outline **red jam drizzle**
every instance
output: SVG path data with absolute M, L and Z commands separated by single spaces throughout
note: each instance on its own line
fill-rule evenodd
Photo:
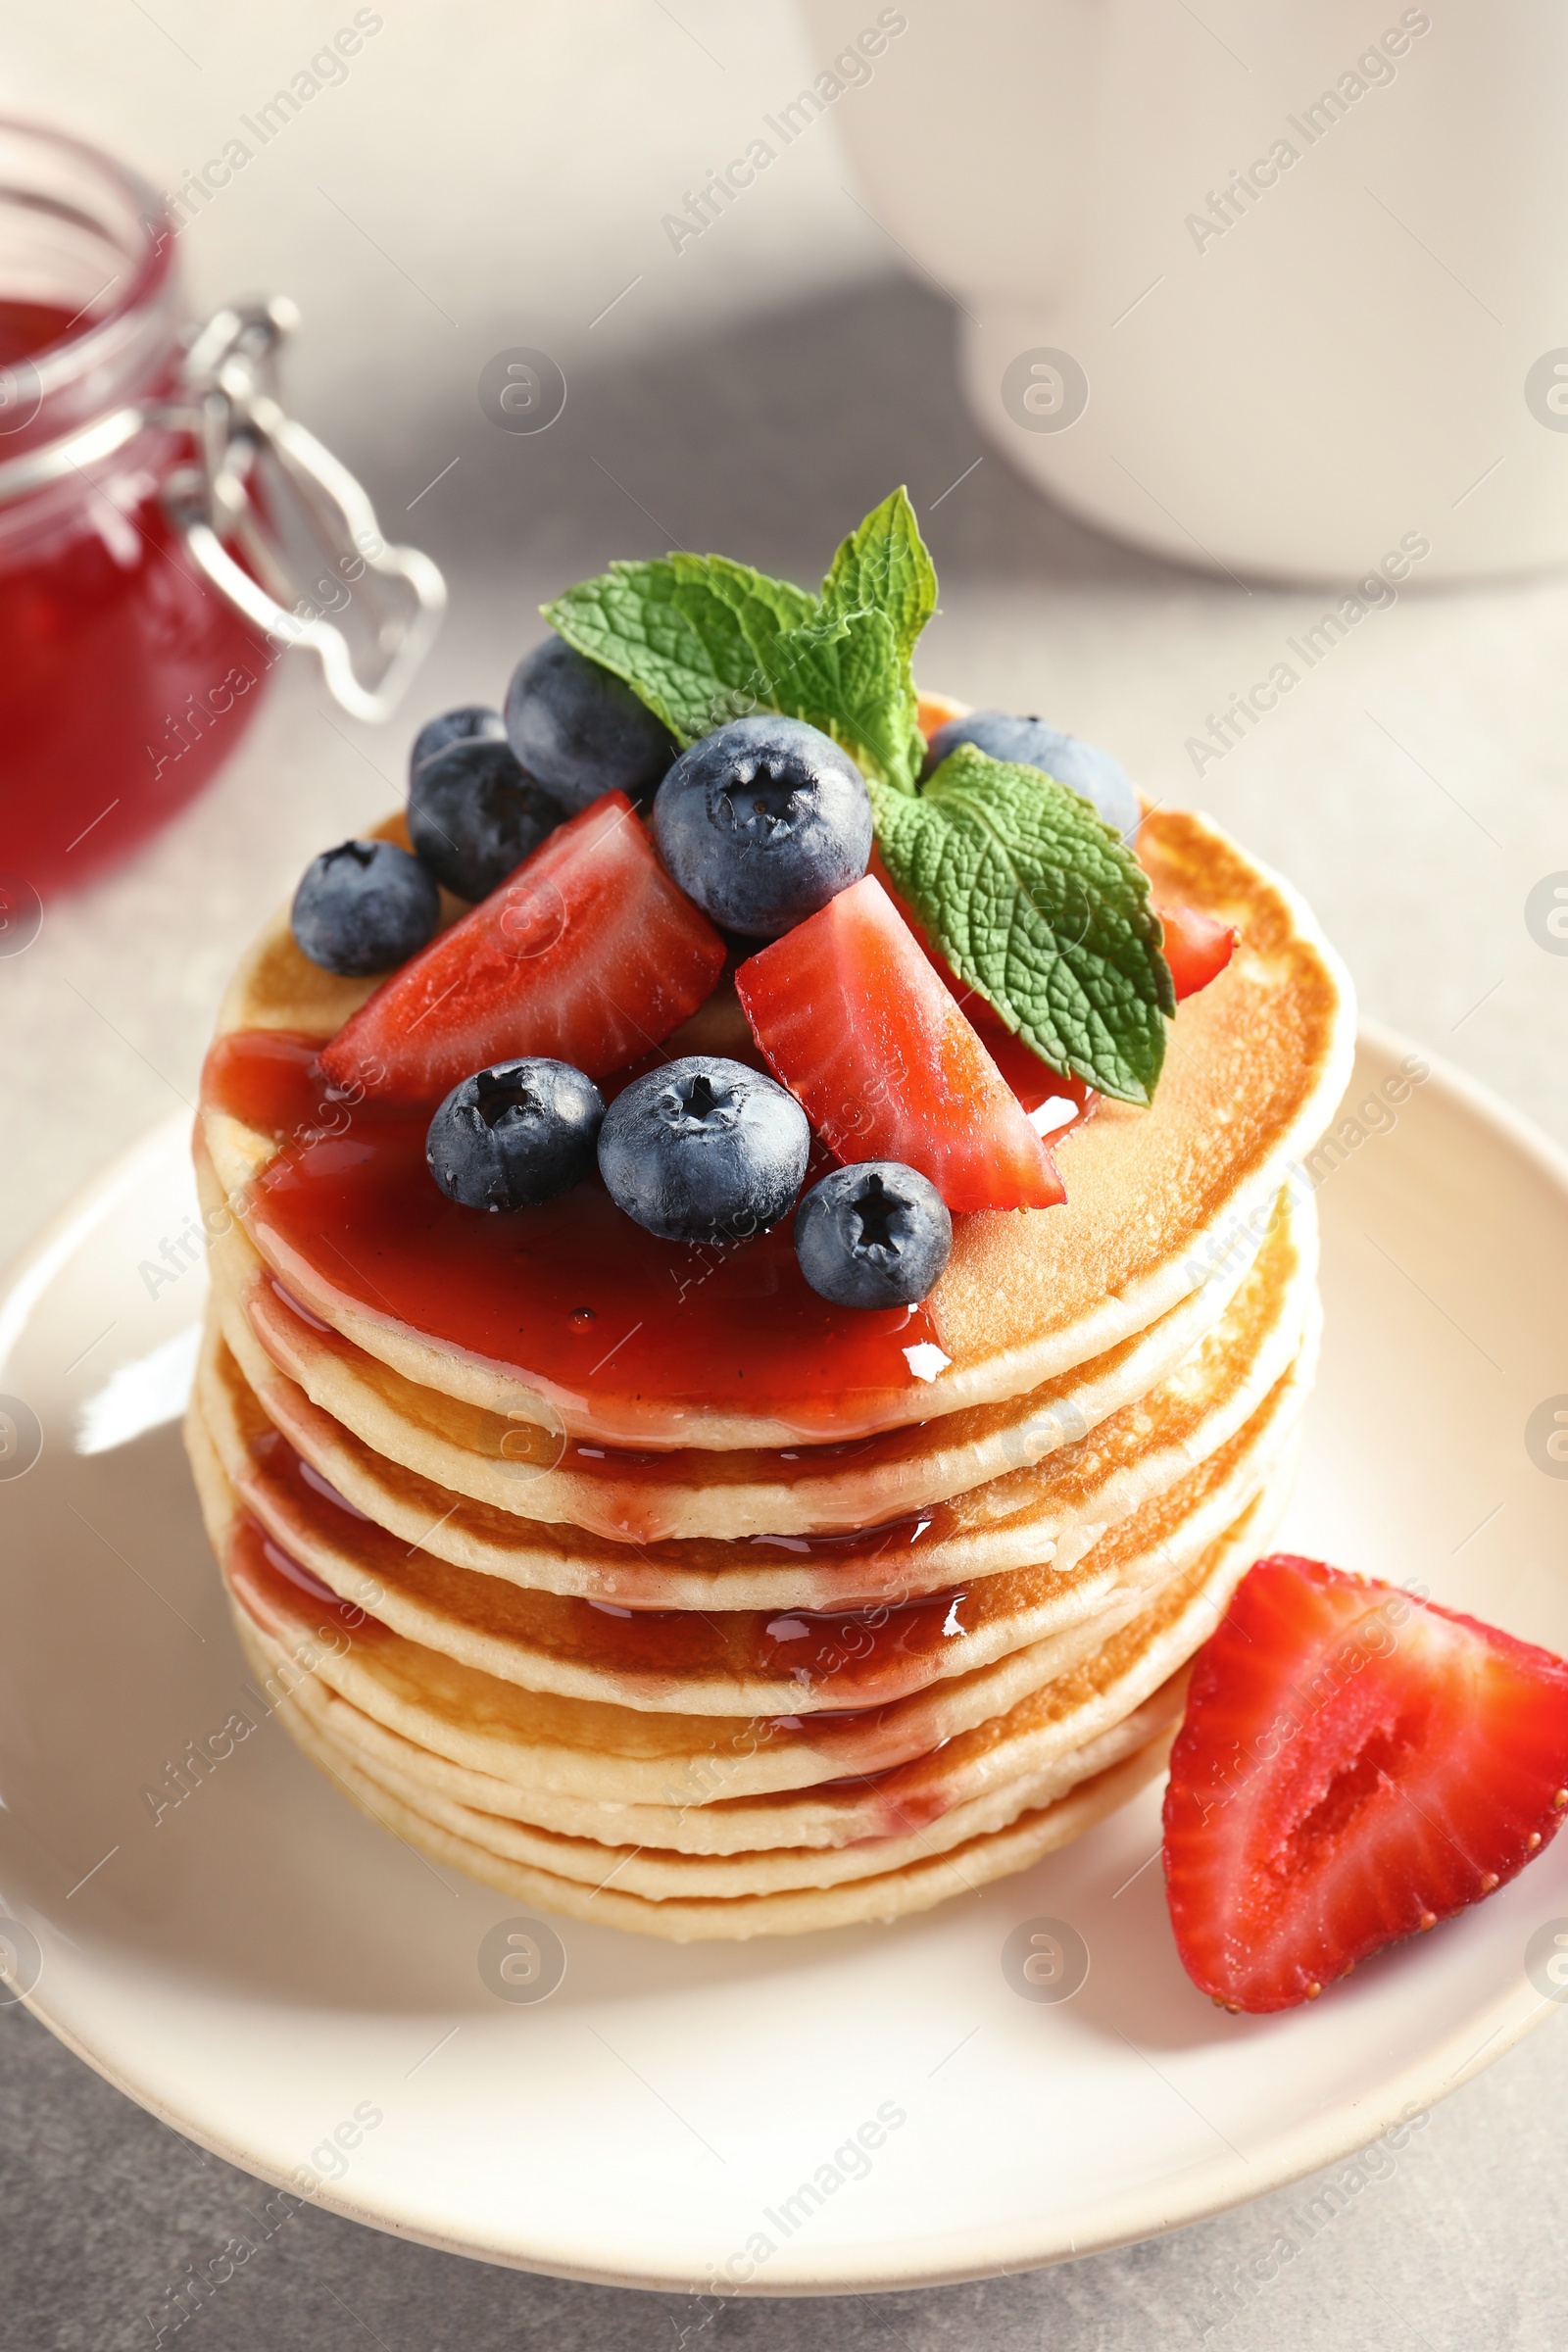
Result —
M 255 1030 L 220 1039 L 203 1073 L 204 1100 L 284 1144 L 253 1191 L 246 1223 L 291 1295 L 303 1288 L 517 1376 L 555 1397 L 582 1435 L 678 1437 L 681 1412 L 715 1407 L 783 1419 L 806 1435 L 844 1436 L 913 1383 L 905 1349 L 938 1337 L 925 1306 L 859 1312 L 832 1306 L 808 1287 L 795 1260 L 789 1220 L 752 1241 L 726 1249 L 661 1242 L 623 1215 L 595 1177 L 550 1204 L 511 1214 L 478 1213 L 448 1200 L 430 1178 L 423 1154 L 428 1111 L 401 1112 L 334 1093 L 317 1069 L 318 1044 L 286 1033 Z
M 258 1529 L 258 1540 L 264 1556 L 274 1570 L 312 1598 L 329 1604 L 335 1612 L 341 1606 L 338 1595 L 291 1553 L 278 1544 L 262 1530 Z
M 822 1712 L 844 1721 L 930 1682 L 929 1663 L 966 1642 L 985 1615 L 983 1594 L 972 1611 L 965 1590 L 947 1589 L 918 1597 L 840 1610 L 725 1610 L 718 1592 L 712 1610 L 669 1610 L 528 1591 L 514 1595 L 517 1635 L 550 1654 L 622 1674 L 661 1679 L 715 1674 L 786 1679 L 801 1698 L 828 1695 L 837 1703 Z M 255 1508 L 241 1514 L 250 1542 L 276 1572 L 314 1598 L 337 1606 L 336 1596 L 272 1530 L 308 1529 L 350 1555 L 363 1572 L 396 1587 L 419 1581 L 401 1543 L 360 1512 L 277 1432 L 260 1432 L 250 1443 L 253 1469 L 244 1489 Z M 351 1527 L 333 1524 L 336 1514 L 359 1523 Z
M 839 1749 L 849 1770 L 813 1785 L 810 1794 L 818 1801 L 840 1795 L 853 1802 L 871 1801 L 876 1824 L 857 1844 L 908 1835 L 942 1816 L 954 1796 L 927 1769 L 948 1740 L 912 1749 L 896 1704 L 747 1719 L 714 1718 L 714 1755 L 751 1753 L 761 1747 L 808 1744 L 819 1753 Z M 234 1524 L 224 1559 L 233 1593 L 257 1625 L 272 1639 L 290 1644 L 312 1633 L 335 1649 L 376 1645 L 387 1634 L 380 1621 L 326 1595 L 314 1577 L 265 1534 L 257 1520 L 245 1511 Z M 302 1607 L 302 1595 L 314 1604 L 308 1612 Z M 700 1774 L 704 1758 L 693 1759 Z
M 386 1629 L 361 1607 L 343 1600 L 272 1538 L 250 1511 L 240 1511 L 231 1528 L 223 1562 L 232 1590 L 253 1618 L 267 1631 L 275 1632 L 275 1616 L 298 1617 L 301 1613 L 300 1594 L 310 1603 L 315 1631 L 330 1640 L 332 1627 L 365 1641 L 385 1634 Z
M 649 1546 L 676 1545 L 675 1565 L 718 1566 L 711 1556 L 688 1558 L 682 1544 L 695 1541 L 701 1553 L 751 1544 L 808 1555 L 820 1550 L 823 1589 L 841 1608 L 883 1601 L 908 1581 L 900 1564 L 906 1549 L 946 1542 L 960 1523 L 952 1505 L 939 1502 L 913 1518 L 859 1522 L 804 1537 L 760 1534 L 747 1539 L 682 1538 L 664 1499 L 697 1484 L 774 1475 L 778 1461 L 807 1462 L 811 1470 L 848 1454 L 897 1461 L 909 1445 L 910 1430 L 898 1427 L 856 1447 L 812 1446 L 777 1453 L 762 1449 L 726 1452 L 673 1446 L 655 1451 L 577 1444 L 534 1423 L 508 1425 L 497 1450 L 500 1457 L 522 1464 L 527 1475 L 565 1467 L 579 1483 L 572 1502 L 573 1526 L 647 1558 Z M 285 1379 L 267 1386 L 267 1410 L 280 1429 L 308 1448 L 325 1417 L 294 1386 L 310 1369 L 299 1361 L 304 1319 L 296 1320 L 282 1286 L 266 1276 L 254 1280 L 242 1300 L 255 1337 Z M 333 1331 L 318 1346 L 349 1358 L 352 1345 Z M 607 1576 L 607 1597 L 621 1597 L 617 1572 Z M 528 1520 L 527 1495 L 519 1491 L 516 1514 Z
M 790 1674 L 805 1692 L 828 1691 L 863 1703 L 887 1697 L 897 1689 L 919 1687 L 929 1678 L 915 1670 L 954 1645 L 967 1641 L 969 1630 L 958 1621 L 967 1594 L 960 1591 L 942 1591 L 901 1603 L 842 1613 L 797 1611 L 778 1614 L 766 1622 L 758 1661 L 764 1671 Z
M 943 1535 L 951 1532 L 955 1517 L 947 1505 L 937 1504 L 922 1512 L 859 1528 L 784 1536 L 760 1534 L 745 1540 L 752 1546 L 782 1549 L 803 1556 L 825 1556 L 848 1553 L 866 1559 L 880 1559 L 892 1549 L 903 1550 L 939 1538 L 931 1534 L 938 1527 Z M 813 1449 L 812 1462 L 819 1458 L 818 1449 Z

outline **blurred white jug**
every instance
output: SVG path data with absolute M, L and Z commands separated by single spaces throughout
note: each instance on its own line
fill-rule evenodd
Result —
M 1568 562 L 1568 27 L 1561 0 L 902 0 L 909 27 L 835 117 L 873 217 L 959 305 L 963 381 L 975 420 L 1024 473 L 1098 525 L 1182 560 L 1237 571 L 1341 579 L 1424 537 L 1423 578 L 1505 571 Z M 862 0 L 801 0 L 814 68 L 854 42 L 869 13 Z

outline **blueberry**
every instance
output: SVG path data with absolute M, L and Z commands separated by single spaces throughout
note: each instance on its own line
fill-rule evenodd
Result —
M 505 739 L 470 736 L 452 739 L 417 767 L 412 784 L 408 811 L 409 832 L 419 860 L 448 889 L 472 902 L 491 893 L 563 820 L 564 811 L 521 767 Z
M 727 724 L 689 747 L 662 782 L 655 805 L 654 829 L 662 856 L 673 879 L 717 924 L 750 937 L 777 938 L 865 874 L 872 843 L 872 812 L 866 786 L 857 765 L 828 736 L 797 718 L 760 712 Z
M 415 856 L 385 840 L 350 840 L 318 856 L 306 870 L 291 905 L 291 925 L 297 945 L 313 962 L 338 975 L 359 977 L 384 972 L 407 960 L 432 937 L 441 921 L 437 885 Z
M 701 1055 L 679 1058 L 632 1082 L 612 1103 L 599 1139 L 599 1166 L 616 1203 L 641 1226 L 664 1239 L 710 1242 L 740 1241 L 775 1222 L 794 1202 L 805 1174 L 809 1151 L 809 1126 L 799 1104 L 779 1084 L 737 1061 Z
M 524 657 L 514 673 L 506 698 L 505 726 L 514 754 L 528 773 L 572 814 L 612 789 L 623 790 L 634 804 L 651 797 L 677 749 L 669 733 L 623 681 L 554 635 Z
M 502 741 L 506 740 L 506 727 L 500 712 L 484 706 L 463 706 L 427 720 L 416 736 L 410 759 L 410 784 L 422 764 L 453 742 L 469 737 Z
M 466 1206 L 507 1211 L 540 1203 L 570 1188 L 592 1171 L 605 1106 L 600 1091 L 586 1075 L 563 1060 L 527 1057 L 496 1064 L 463 1080 L 441 1102 L 427 1130 L 426 1159 L 436 1183 L 448 1197 Z
M 806 1195 L 795 1216 L 794 1243 L 802 1271 L 812 1290 L 836 1304 L 863 1309 L 914 1303 L 927 1296 L 946 1267 L 952 1249 L 952 1219 L 944 1200 L 929 1180 L 913 1168 L 894 1161 L 869 1161 L 832 1170 Z
M 932 737 L 921 771 L 927 777 L 959 743 L 969 742 L 999 760 L 1038 767 L 1091 802 L 1105 822 L 1124 837 L 1136 830 L 1141 814 L 1135 791 L 1120 763 L 1108 753 L 1054 728 L 1036 716 L 1020 716 L 987 709 L 948 722 Z

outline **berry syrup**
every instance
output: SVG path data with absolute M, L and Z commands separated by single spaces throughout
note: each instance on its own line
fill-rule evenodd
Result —
M 961 1668 L 969 1639 L 993 1617 L 1018 1605 L 1020 1579 L 1004 1575 L 970 1592 L 959 1587 L 862 1608 L 764 1610 L 725 1608 L 720 1588 L 707 1610 L 638 1607 L 531 1590 L 512 1599 L 510 1628 L 487 1597 L 476 1606 L 546 1657 L 664 1690 L 677 1680 L 706 1676 L 783 1681 L 796 1707 L 845 1709 L 886 1704 Z M 250 1515 L 260 1523 L 267 1558 L 311 1595 L 336 1604 L 336 1595 L 298 1557 L 315 1544 L 351 1558 L 361 1578 L 363 1603 L 373 1617 L 386 1592 L 419 1599 L 433 1582 L 440 1602 L 463 1613 L 467 1589 L 486 1580 L 430 1560 L 357 1512 L 275 1428 L 251 1436 L 249 1472 L 238 1483 Z
M 216 1043 L 203 1073 L 203 1101 L 284 1144 L 254 1188 L 244 1212 L 251 1237 L 297 1298 L 383 1321 L 542 1391 L 574 1434 L 679 1445 L 681 1409 L 775 1418 L 806 1439 L 835 1439 L 877 1426 L 890 1396 L 906 1396 L 915 1380 L 906 1350 L 939 1338 L 925 1305 L 867 1311 L 838 1307 L 814 1294 L 799 1271 L 787 1219 L 767 1233 L 726 1249 L 666 1242 L 646 1232 L 619 1210 L 596 1176 L 550 1203 L 510 1214 L 479 1213 L 449 1200 L 430 1177 L 423 1151 L 429 1111 L 348 1103 L 328 1089 L 318 1068 L 318 1042 L 264 1031 L 232 1033 Z

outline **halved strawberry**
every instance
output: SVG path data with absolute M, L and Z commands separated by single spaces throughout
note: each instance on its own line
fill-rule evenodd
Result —
M 892 883 L 878 849 L 873 848 L 868 870 L 877 878 L 936 974 L 952 994 L 1026 1113 L 1033 1113 L 1049 1102 L 1070 1102 L 1083 1116 L 1100 1099 L 1086 1081 L 1057 1072 L 1006 1025 L 990 1002 L 956 974 Z
M 1162 928 L 1162 947 L 1171 974 L 1178 1002 L 1206 987 L 1230 961 L 1238 940 L 1236 929 L 1194 907 L 1155 906 Z
M 617 1068 L 662 1042 L 705 1001 L 716 983 L 726 952 L 716 931 L 666 876 L 625 794 L 613 791 L 558 828 L 510 879 L 381 984 L 325 1050 L 320 1060 L 327 1077 L 340 1086 L 360 1082 L 381 1099 L 434 1103 L 462 1078 L 502 1058 L 534 1054 L 562 1059 L 596 1077 Z
M 898 1159 L 927 1175 L 952 1210 L 1054 1206 L 1066 1196 L 1049 1153 L 991 1057 L 877 880 L 870 874 L 741 965 L 734 981 L 753 1032 L 775 1074 L 798 1098 L 828 1147 L 841 1161 Z
M 1318 1562 L 1281 1553 L 1257 1562 L 1236 1592 L 1221 1627 L 1198 1656 L 1163 1810 L 1168 1909 L 1181 1958 L 1194 1983 L 1227 2008 L 1266 2013 L 1309 1999 L 1370 1953 L 1454 1914 L 1513 1877 L 1555 1833 L 1568 1806 L 1568 1663 L 1496 1629 Z

